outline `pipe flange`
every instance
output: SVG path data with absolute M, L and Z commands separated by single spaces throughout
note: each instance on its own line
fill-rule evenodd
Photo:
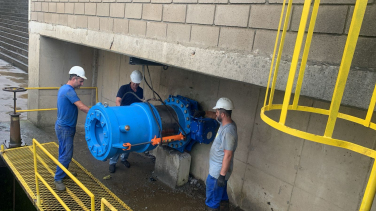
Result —
M 110 135 L 108 131 L 109 131 L 108 125 L 104 116 L 101 111 L 97 110 L 92 112 L 91 112 L 89 117 L 87 117 L 87 120 L 85 126 L 86 134 L 85 138 L 87 142 L 89 150 L 91 151 L 91 153 L 96 155 L 97 156 L 102 156 L 107 152 L 109 145 L 109 137 Z M 97 127 L 94 131 L 89 129 L 93 127 Z

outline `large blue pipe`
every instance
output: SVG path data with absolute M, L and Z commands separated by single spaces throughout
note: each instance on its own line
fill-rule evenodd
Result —
M 171 96 L 165 100 L 165 105 L 154 106 L 147 103 L 134 103 L 129 106 L 108 107 L 99 103 L 92 107 L 89 111 L 86 118 L 85 129 L 86 135 L 85 137 L 90 151 L 95 158 L 103 161 L 125 150 L 140 152 L 151 150 L 156 147 L 151 144 L 151 140 L 154 138 L 166 137 L 182 133 L 186 138 L 183 140 L 179 140 L 167 143 L 169 147 L 182 151 L 191 149 L 192 145 L 197 142 L 202 143 L 209 143 L 214 139 L 218 124 L 215 120 L 204 118 L 197 119 L 192 117 L 194 110 L 198 110 L 198 102 L 181 96 Z M 131 145 L 130 149 L 122 145 L 127 142 Z

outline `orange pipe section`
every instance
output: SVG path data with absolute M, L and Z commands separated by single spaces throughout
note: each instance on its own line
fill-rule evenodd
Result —
M 176 135 L 164 137 L 162 139 L 162 143 L 166 143 L 174 141 L 183 140 L 184 138 L 184 137 L 181 132 L 179 135 Z M 156 138 L 156 135 L 151 141 L 151 142 L 153 146 L 157 145 L 161 143 L 161 138 Z

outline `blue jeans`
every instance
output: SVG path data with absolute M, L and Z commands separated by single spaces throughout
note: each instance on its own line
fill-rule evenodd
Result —
M 76 130 L 76 128 L 60 126 L 60 125 L 55 124 L 55 130 L 59 143 L 59 155 L 58 160 L 67 170 L 68 168 L 73 156 L 73 141 Z M 55 181 L 61 181 L 66 175 L 66 173 L 58 166 L 57 165 L 55 176 Z
M 213 177 L 209 174 L 206 181 L 206 197 L 205 204 L 209 207 L 214 209 L 219 208 L 221 200 L 222 201 L 228 201 L 229 199 L 227 193 L 227 181 L 225 181 L 225 186 L 221 187 L 220 188 L 217 184 L 217 179 Z
M 125 153 L 121 153 L 117 154 L 111 158 L 110 159 L 109 163 L 110 165 L 115 164 L 116 164 L 119 158 L 119 156 L 121 157 L 121 161 L 126 161 L 128 159 L 130 152 L 123 152 Z

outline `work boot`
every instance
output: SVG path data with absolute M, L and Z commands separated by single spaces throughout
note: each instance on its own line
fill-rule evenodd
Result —
M 56 189 L 56 190 L 61 191 L 65 191 L 66 189 L 66 188 L 63 182 L 62 181 L 62 180 L 58 181 L 54 181 Z
M 109 167 L 109 172 L 111 173 L 115 173 L 116 169 L 116 164 L 111 164 Z
M 73 176 L 77 177 L 77 173 L 75 172 L 70 172 Z M 71 179 L 67 174 L 63 179 Z
M 125 161 L 121 161 L 121 162 L 125 167 L 130 168 L 130 164 L 126 159 Z
M 220 210 L 223 211 L 229 211 L 229 201 L 221 201 L 220 204 Z
M 213 208 L 206 206 L 206 210 L 209 211 L 220 211 L 220 210 L 219 206 L 218 208 Z

